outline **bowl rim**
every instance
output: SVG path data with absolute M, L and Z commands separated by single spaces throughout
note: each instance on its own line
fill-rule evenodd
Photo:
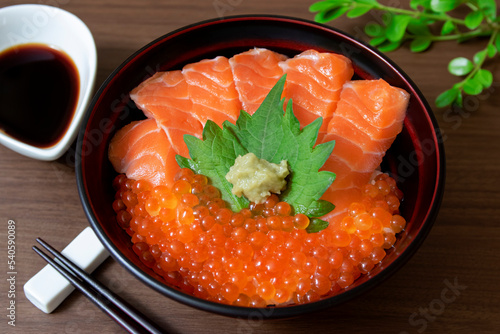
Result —
M 336 28 L 305 19 L 279 15 L 252 14 L 248 15 L 237 15 L 205 20 L 184 26 L 159 37 L 137 50 L 109 75 L 99 88 L 89 106 L 77 140 L 76 157 L 76 176 L 79 195 L 86 215 L 97 236 L 109 251 L 112 257 L 145 284 L 164 295 L 176 301 L 201 310 L 231 317 L 245 317 L 256 316 L 263 319 L 288 318 L 298 316 L 334 306 L 355 298 L 375 287 L 398 271 L 416 252 L 427 236 L 434 223 L 440 207 L 444 191 L 445 177 L 445 164 L 444 145 L 439 135 L 439 129 L 437 121 L 426 99 L 415 84 L 402 69 L 386 56 L 371 46 Z M 424 219 L 424 223 L 418 232 L 418 238 L 412 241 L 398 257 L 378 274 L 367 281 L 340 294 L 310 303 L 290 306 L 258 308 L 244 307 L 222 304 L 201 299 L 177 290 L 162 283 L 143 271 L 125 257 L 106 235 L 93 213 L 91 204 L 86 195 L 81 156 L 85 130 L 93 110 L 100 98 L 101 94 L 117 74 L 125 68 L 135 58 L 162 41 L 175 35 L 210 25 L 220 24 L 235 21 L 252 21 L 256 20 L 279 21 L 294 24 L 303 25 L 322 30 L 341 36 L 369 51 L 376 57 L 384 62 L 400 75 L 415 92 L 418 101 L 425 110 L 426 121 L 433 127 L 437 174 L 431 202 Z
M 72 13 L 61 8 L 42 4 L 18 4 L 0 8 L 0 13 L 10 14 L 12 12 L 18 15 L 28 14 L 38 10 L 46 11 L 52 11 L 53 19 L 72 24 L 67 24 L 68 28 L 78 32 L 77 36 L 87 47 L 86 61 L 88 66 L 88 80 L 82 80 L 82 69 L 78 63 L 72 58 L 64 48 L 57 47 L 56 49 L 65 53 L 71 59 L 78 71 L 79 85 L 78 96 L 72 117 L 64 133 L 55 144 L 47 147 L 39 147 L 26 143 L 0 131 L 0 143 L 10 149 L 20 154 L 36 159 L 48 161 L 56 160 L 63 155 L 77 137 L 79 129 L 83 122 L 87 110 L 90 105 L 97 72 L 97 50 L 94 38 L 89 28 L 79 17 Z M 27 42 L 17 43 L 0 50 L 2 52 L 18 45 L 33 44 L 46 44 L 35 38 Z M 47 44 L 48 47 L 52 46 Z

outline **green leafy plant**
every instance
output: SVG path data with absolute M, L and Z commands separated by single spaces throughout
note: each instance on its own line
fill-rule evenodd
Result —
M 335 173 L 319 170 L 333 151 L 334 141 L 324 143 L 314 146 L 322 123 L 322 117 L 301 129 L 299 122 L 293 113 L 291 100 L 287 106 L 284 114 L 284 99 L 280 99 L 287 76 L 283 76 L 270 91 L 261 105 L 253 115 L 242 110 L 235 125 L 225 120 L 222 129 L 209 119 L 205 125 L 201 140 L 191 135 L 185 135 L 184 139 L 189 150 L 191 159 L 177 155 L 176 159 L 180 167 L 187 167 L 210 178 L 212 182 L 221 192 L 222 197 L 235 212 L 249 206 L 247 198 L 232 195 L 232 186 L 225 177 L 237 157 L 252 151 L 258 158 L 278 164 L 283 160 L 287 160 L 290 171 L 287 181 L 287 188 L 280 196 L 281 200 L 288 202 L 293 208 L 295 213 L 302 213 L 311 218 L 308 232 L 317 232 L 327 227 L 328 223 L 318 218 L 330 212 L 335 207 L 332 203 L 319 199 L 335 179 Z
M 478 95 L 485 89 L 490 87 L 493 81 L 492 71 L 482 68 L 486 60 L 495 57 L 500 50 L 500 20 L 497 16 L 497 8 L 495 0 L 411 0 L 409 9 L 383 5 L 375 0 L 325 0 L 314 3 L 310 6 L 309 10 L 316 13 L 315 20 L 320 23 L 326 23 L 345 15 L 350 18 L 359 17 L 371 11 L 382 11 L 381 22 L 365 24 L 365 32 L 370 38 L 369 43 L 384 52 L 393 51 L 408 42 L 411 52 L 421 52 L 426 50 L 435 42 L 454 40 L 461 43 L 471 39 L 480 37 L 489 38 L 486 46 L 475 54 L 472 60 L 464 57 L 458 57 L 451 60 L 448 66 L 448 72 L 463 79 L 437 97 L 435 102 L 437 107 L 444 107 L 454 104 L 462 107 L 464 93 L 470 95 Z M 465 18 L 453 16 L 450 12 L 462 6 L 468 8 Z

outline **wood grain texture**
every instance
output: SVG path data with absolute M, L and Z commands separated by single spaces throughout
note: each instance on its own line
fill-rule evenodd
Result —
M 467 98 L 465 108 L 461 112 L 435 108 L 435 115 L 444 134 L 447 162 L 446 188 L 441 210 L 430 234 L 414 257 L 398 272 L 382 284 L 359 298 L 337 307 L 295 319 L 264 321 L 258 313 L 253 319 L 233 319 L 197 310 L 173 301 L 146 287 L 110 258 L 95 272 L 95 276 L 172 333 L 452 333 L 500 333 L 500 267 L 498 263 L 500 248 L 500 109 L 500 64 L 497 59 L 487 62 L 487 67 L 494 72 L 495 81 L 490 91 L 477 97 Z M 0 269 L 0 333 L 123 333 L 122 329 L 80 294 L 74 293 L 52 314 L 43 314 L 25 298 L 22 288 L 25 282 L 43 267 L 44 263 L 31 249 L 36 237 L 41 237 L 60 250 L 88 225 L 78 197 L 72 156 L 68 154 L 54 162 L 35 161 L 0 146 L 0 246 L 2 259 Z M 225 15 L 252 14 L 277 14 L 312 19 L 314 15 L 307 12 L 311 1 L 297 0 L 280 1 L 258 0 L 195 0 L 191 1 L 149 0 L 41 0 L 40 3 L 57 4 L 80 17 L 89 27 L 94 35 L 98 50 L 97 87 L 124 60 L 137 49 L 159 36 L 188 24 L 219 16 L 214 4 L 227 4 Z M 451 42 L 437 45 L 425 54 L 412 54 L 405 48 L 388 54 L 414 81 L 431 104 L 439 93 L 453 84 L 455 79 L 446 71 L 447 62 L 458 54 L 471 57 L 486 41 L 475 41 L 461 46 Z M 10 218 L 16 222 L 16 327 L 7 326 L 7 270 L 6 257 L 7 223 Z M 370 20 L 369 16 L 354 20 L 340 19 L 331 25 L 361 38 L 365 38 L 361 32 L 364 23 Z M 25 2 L 3 0 L 1 7 Z M 450 285 L 460 286 L 453 296 L 448 290 Z

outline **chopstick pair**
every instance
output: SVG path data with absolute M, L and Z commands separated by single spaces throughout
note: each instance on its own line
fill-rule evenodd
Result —
M 33 246 L 33 250 L 39 255 L 62 275 L 77 289 L 81 292 L 109 316 L 126 330 L 130 333 L 164 333 L 164 331 L 150 320 L 120 297 L 109 290 L 101 283 L 93 278 L 88 274 L 47 243 L 38 237 L 36 241 L 46 250 L 56 258 L 59 262 L 55 261 L 36 246 Z

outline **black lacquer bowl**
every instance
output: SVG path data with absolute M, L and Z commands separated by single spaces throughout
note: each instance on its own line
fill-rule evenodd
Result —
M 402 70 L 386 57 L 374 49 L 333 28 L 294 18 L 274 16 L 241 16 L 202 22 L 188 26 L 165 35 L 147 45 L 135 53 L 113 72 L 100 88 L 89 107 L 87 116 L 78 138 L 76 164 L 78 189 L 85 212 L 95 232 L 114 258 L 143 282 L 168 297 L 193 307 L 220 314 L 238 317 L 258 316 L 265 318 L 292 317 L 336 305 L 360 295 L 383 281 L 406 263 L 419 247 L 431 229 L 439 208 L 444 187 L 445 161 L 443 147 L 436 121 L 428 104 L 418 89 Z M 399 187 L 405 195 L 401 210 L 408 223 L 406 229 L 400 233 L 394 246 L 380 264 L 375 267 L 369 275 L 362 276 L 351 286 L 339 294 L 308 304 L 262 309 L 239 307 L 214 303 L 191 296 L 166 283 L 163 279 L 142 263 L 132 250 L 130 238 L 117 224 L 112 206 L 114 195 L 112 180 L 116 174 L 107 158 L 107 150 L 109 142 L 116 130 L 133 120 L 144 118 L 142 112 L 138 111 L 127 94 L 142 81 L 157 71 L 179 69 L 186 64 L 221 55 L 228 57 L 254 47 L 262 47 L 291 56 L 311 48 L 320 51 L 328 51 L 343 54 L 352 60 L 356 77 L 364 79 L 382 78 L 392 85 L 405 89 L 411 96 L 404 128 L 385 157 L 383 167 L 397 178 Z

